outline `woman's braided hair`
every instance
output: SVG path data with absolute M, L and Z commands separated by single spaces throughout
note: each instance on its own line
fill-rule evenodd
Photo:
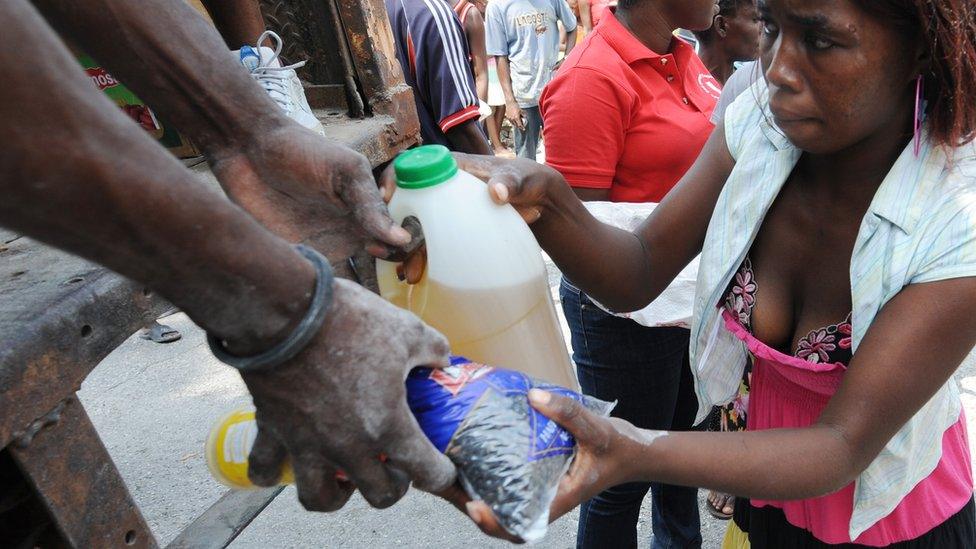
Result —
M 972 0 L 853 0 L 860 8 L 896 25 L 908 40 L 922 41 L 932 62 L 924 75 L 925 97 L 928 103 L 927 113 L 931 136 L 936 143 L 953 147 L 973 141 L 976 137 L 976 3 Z

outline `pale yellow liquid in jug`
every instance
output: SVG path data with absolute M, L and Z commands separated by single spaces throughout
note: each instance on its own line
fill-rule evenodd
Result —
M 548 298 L 549 289 L 544 279 L 534 279 L 512 286 L 483 289 L 449 287 L 426 278 L 414 286 L 399 283 L 395 295 L 383 295 L 396 305 L 412 311 L 448 338 L 452 354 L 462 356 L 481 363 L 517 370 L 552 383 L 576 390 L 578 386 L 554 308 Z

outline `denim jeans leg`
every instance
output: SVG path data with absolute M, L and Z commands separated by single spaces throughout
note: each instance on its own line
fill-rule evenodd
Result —
M 525 140 L 525 132 L 517 127 L 513 125 L 514 140 L 515 152 L 518 157 L 522 157 L 522 152 Z
M 652 497 L 652 530 L 654 534 L 652 549 L 691 548 L 696 549 L 702 547 L 702 541 L 697 488 L 654 483 L 651 487 Z M 697 402 L 687 351 L 683 358 L 674 415 L 672 421 L 671 430 L 692 430 L 697 413 Z
M 628 420 L 642 429 L 672 429 L 683 368 L 687 368 L 688 330 L 679 328 L 648 328 L 604 312 L 569 282 L 564 280 L 560 289 L 562 304 L 570 328 L 575 361 L 583 392 L 599 398 L 619 402 L 612 415 Z M 651 485 L 647 483 L 632 483 L 611 488 L 581 506 L 577 547 L 636 547 L 636 527 L 641 503 Z M 696 490 L 669 486 L 658 486 L 653 511 L 655 547 L 700 547 L 701 542 Z
M 527 158 L 535 161 L 543 122 L 539 108 L 539 106 L 522 108 L 524 116 L 525 128 L 524 130 L 515 129 L 515 138 L 516 152 L 518 157 Z

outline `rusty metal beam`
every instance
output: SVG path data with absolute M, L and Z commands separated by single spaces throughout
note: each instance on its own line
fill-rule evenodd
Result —
M 11 445 L 9 449 L 18 466 L 28 479 L 68 546 L 81 548 L 94 547 L 124 547 L 153 548 L 158 547 L 149 527 L 133 500 L 81 404 L 73 397 L 65 401 L 59 420 L 41 430 L 27 446 Z
M 0 254 L 0 447 L 6 446 L 16 433 L 53 408 L 64 398 L 74 393 L 91 370 L 106 356 L 129 336 L 168 308 L 167 304 L 143 287 L 103 268 L 25 238 L 19 238 L 3 245 Z
M 265 509 L 285 487 L 273 487 L 256 490 L 230 490 L 179 534 L 165 549 L 221 549 L 229 545 L 257 515 Z
M 384 114 L 394 118 L 399 133 L 407 137 L 403 141 L 416 140 L 419 133 L 419 124 L 411 90 L 404 80 L 401 69 L 396 57 L 393 36 L 383 0 L 335 0 L 345 35 L 356 69 L 358 80 L 369 107 L 374 114 Z

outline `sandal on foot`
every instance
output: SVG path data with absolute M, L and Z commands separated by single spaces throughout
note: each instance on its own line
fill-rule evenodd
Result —
M 177 341 L 182 337 L 180 332 L 168 326 L 155 322 L 154 324 L 139 336 L 143 339 L 150 340 L 156 343 L 169 343 Z
M 727 513 L 724 510 L 725 508 L 734 509 L 735 497 L 729 494 L 725 494 L 716 492 L 709 492 L 706 502 L 706 509 L 714 518 L 721 520 L 727 520 L 731 519 L 733 515 L 731 512 Z M 713 498 L 716 503 L 713 503 Z

